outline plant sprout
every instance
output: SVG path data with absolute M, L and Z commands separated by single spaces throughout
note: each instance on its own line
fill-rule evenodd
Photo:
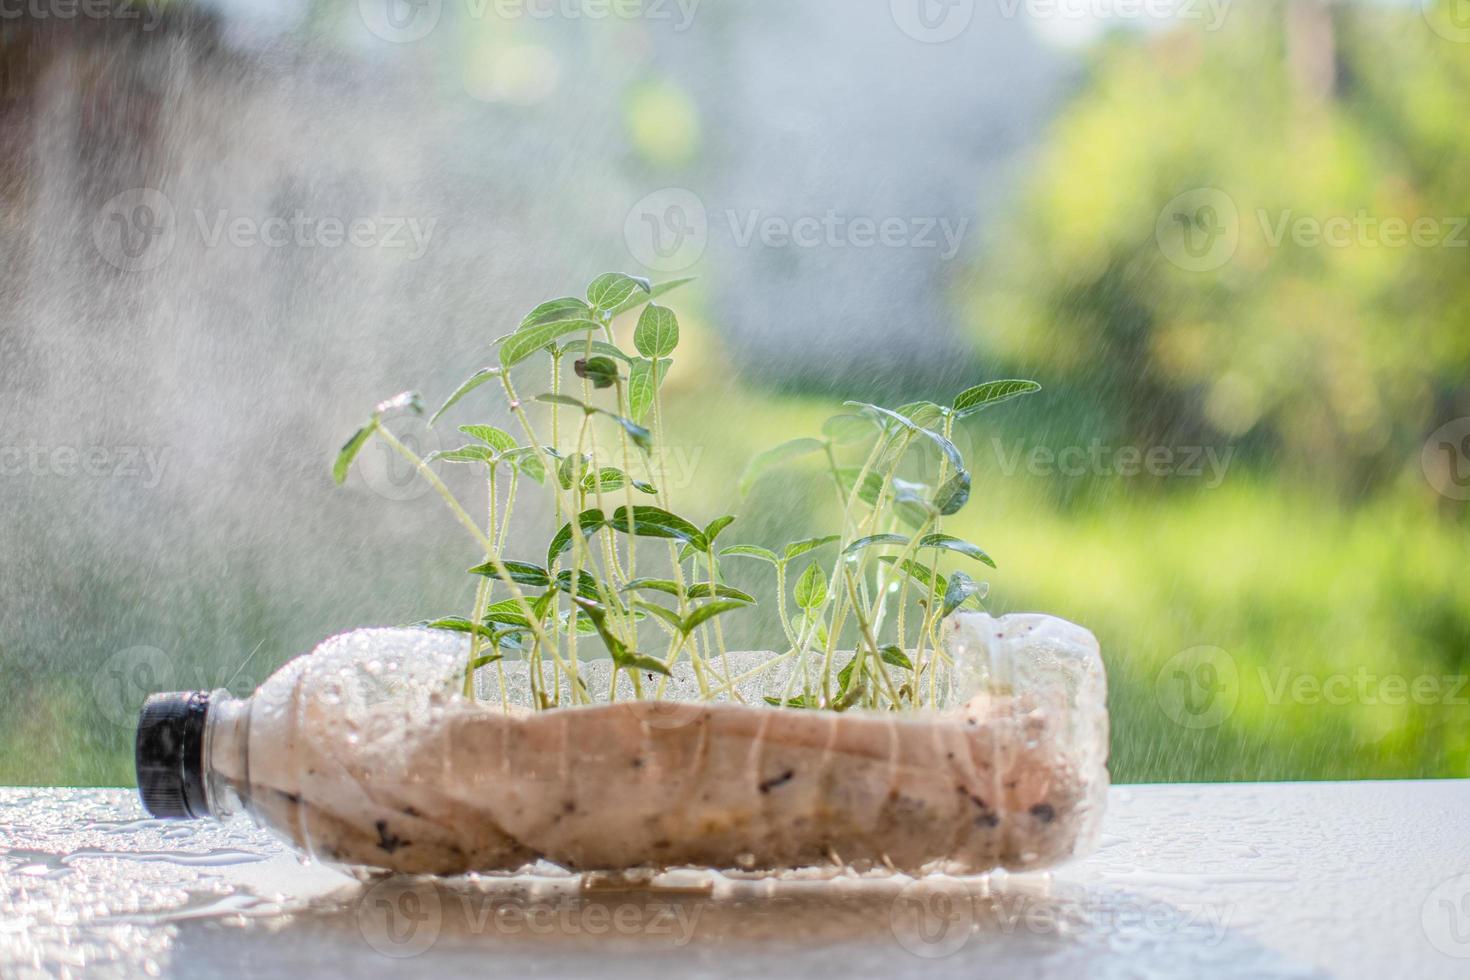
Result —
M 661 282 L 609 272 L 594 279 L 583 298 L 565 297 L 540 304 L 495 343 L 499 362 L 477 370 L 433 413 L 430 426 L 486 386 L 498 387 L 521 434 L 484 424 L 460 425 L 464 446 L 420 457 L 394 435 L 384 417 L 395 410 L 423 411 L 419 395 L 406 392 L 380 404 L 340 451 L 332 473 L 340 485 L 366 443 L 380 438 L 431 485 L 472 538 L 483 559 L 469 570 L 477 583 L 470 615 L 436 619 L 424 625 L 469 635 L 461 691 L 473 698 L 476 671 L 495 664 L 504 704 L 508 704 L 502 660 L 511 651 L 526 661 L 533 705 L 544 708 L 599 701 L 617 699 L 619 675 L 626 673 L 636 698 L 662 698 L 674 666 L 686 660 L 703 699 L 741 698 L 738 683 L 782 663 L 790 666 L 781 696 L 764 699 L 777 708 L 900 709 L 935 706 L 946 658 L 938 631 L 944 616 L 981 602 L 987 587 L 959 569 L 942 575 L 939 560 L 947 555 L 994 568 L 981 547 L 944 532 L 941 523 L 967 505 L 972 477 L 953 438 L 956 423 L 1001 402 L 1040 390 L 1031 380 L 993 381 L 964 390 L 947 406 L 922 400 L 892 409 L 857 401 L 823 424 L 820 437 L 797 438 L 755 456 L 739 484 L 744 495 L 765 472 L 808 456 L 822 460 L 841 517 L 838 531 L 791 542 L 778 552 L 751 544 L 717 545 L 733 514 L 700 525 L 675 511 L 656 450 L 663 438 L 662 388 L 680 339 L 677 316 L 654 300 L 690 280 Z M 756 670 L 732 677 L 722 620 L 755 604 L 756 598 L 726 583 L 721 563 L 739 558 L 768 564 L 783 643 Z M 535 483 L 549 495 L 556 522 L 543 557 L 511 558 L 505 549 L 521 482 Z M 476 519 L 436 474 L 435 462 L 475 466 L 486 481 L 485 515 Z M 549 390 L 525 397 L 512 379 L 512 370 L 535 359 L 549 361 Z M 615 664 L 607 691 L 592 691 L 580 673 L 593 643 Z M 939 467 L 932 485 L 903 478 L 905 460 L 932 453 Z M 618 345 L 613 324 L 636 312 L 631 354 Z M 563 387 L 564 365 L 570 359 L 575 382 Z

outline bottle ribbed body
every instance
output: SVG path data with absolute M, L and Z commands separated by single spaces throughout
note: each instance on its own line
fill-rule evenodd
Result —
M 478 700 L 461 696 L 467 642 L 456 634 L 416 629 L 357 630 L 333 638 L 283 667 L 246 700 L 211 692 L 202 755 L 209 810 L 218 817 L 243 810 L 303 852 L 323 862 L 417 873 L 511 871 L 543 859 L 575 871 L 692 865 L 776 870 L 830 863 L 956 873 L 1047 867 L 1093 847 L 1107 784 L 1105 680 L 1095 640 L 1084 629 L 1049 617 L 961 614 L 945 623 L 943 643 L 951 664 L 936 708 L 910 712 L 779 710 L 741 692 L 721 702 L 629 700 L 534 712 L 521 704 L 524 665 L 481 668 Z

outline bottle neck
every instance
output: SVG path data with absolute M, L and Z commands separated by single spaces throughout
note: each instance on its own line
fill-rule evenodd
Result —
M 248 760 L 248 739 L 250 716 L 250 700 L 230 697 L 224 689 L 211 693 L 203 750 L 204 781 L 209 815 L 217 819 L 222 819 L 242 809 L 248 802 L 249 769 Z

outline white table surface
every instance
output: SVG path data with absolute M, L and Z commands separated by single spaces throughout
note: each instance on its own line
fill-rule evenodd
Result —
M 1470 977 L 1470 781 L 1129 786 L 1113 788 L 1099 851 L 1055 873 L 963 880 L 833 875 L 763 882 L 681 872 L 646 887 L 559 877 L 357 881 L 321 867 L 304 865 L 247 822 L 220 825 L 146 820 L 131 790 L 0 788 L 0 977 L 146 975 L 232 978 L 323 975 L 469 977 L 640 977 L 662 976 L 945 977 Z

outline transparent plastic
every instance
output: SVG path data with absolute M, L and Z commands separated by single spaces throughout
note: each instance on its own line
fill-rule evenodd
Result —
M 825 865 L 961 874 L 1041 868 L 1089 851 L 1095 844 L 1108 780 L 1105 680 L 1096 640 L 1083 628 L 1048 616 L 959 614 L 944 623 L 945 646 L 953 662 L 937 710 L 914 712 L 823 711 L 768 707 L 760 695 L 785 683 L 781 671 L 750 671 L 731 701 L 695 702 L 692 681 L 678 671 L 664 701 L 634 701 L 622 686 L 614 702 L 531 712 L 521 663 L 480 668 L 473 701 L 459 694 L 467 640 L 457 634 L 417 629 L 367 629 L 341 634 L 285 665 L 245 701 L 214 692 L 206 722 L 204 764 L 209 811 L 218 818 L 242 810 L 313 859 L 344 866 L 430 874 L 513 871 L 543 860 L 576 871 L 692 866 L 768 871 Z M 607 662 L 582 663 L 583 680 L 604 694 L 613 679 Z M 732 654 L 732 674 L 771 655 Z

